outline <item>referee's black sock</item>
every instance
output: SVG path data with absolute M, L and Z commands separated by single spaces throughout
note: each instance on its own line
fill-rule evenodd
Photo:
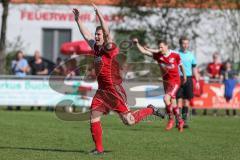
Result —
M 188 113 L 188 107 L 187 106 L 183 106 L 182 111 L 182 117 L 186 124 L 187 121 Z

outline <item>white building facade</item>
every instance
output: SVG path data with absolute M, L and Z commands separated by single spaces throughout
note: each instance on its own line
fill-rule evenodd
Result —
M 78 8 L 81 14 L 80 18 L 89 30 L 94 34 L 95 28 L 99 23 L 97 20 L 92 6 L 82 5 L 71 5 L 33 4 L 10 4 L 9 9 L 9 13 L 7 25 L 7 41 L 9 44 L 14 43 L 18 43 L 19 39 L 22 41 L 22 48 L 26 55 L 33 55 L 35 50 L 39 50 L 41 52 L 42 56 L 50 60 L 55 61 L 57 57 L 61 55 L 60 50 L 61 43 L 79 40 L 83 39 L 74 21 L 74 17 L 72 13 L 72 8 Z M 197 39 L 194 50 L 199 63 L 205 63 L 211 61 L 211 54 L 216 51 L 221 53 L 226 56 L 225 51 L 227 46 L 221 46 L 224 48 L 219 48 L 219 44 L 224 43 L 225 39 L 221 38 L 221 33 L 218 34 L 219 40 L 216 45 L 210 42 L 209 41 L 209 37 L 202 36 L 201 39 Z M 128 28 L 128 22 L 124 22 L 124 18 L 119 16 L 120 7 L 108 6 L 98 6 L 111 27 L 122 26 Z M 224 19 L 218 18 L 209 20 L 203 18 L 211 14 L 219 11 L 215 10 L 215 11 L 208 12 L 201 14 L 202 20 L 199 25 L 198 31 L 202 32 L 201 34 L 205 34 L 204 32 L 210 32 L 214 28 L 219 28 L 219 32 L 223 28 L 229 28 L 228 25 Z M 149 21 L 154 21 L 154 18 L 149 17 Z M 8 51 L 12 49 L 11 47 L 7 47 Z M 133 22 L 140 24 L 143 22 Z M 0 13 L 2 12 L 2 8 L 0 8 Z

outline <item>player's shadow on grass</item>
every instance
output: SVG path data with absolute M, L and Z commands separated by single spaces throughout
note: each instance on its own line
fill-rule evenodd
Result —
M 41 151 L 46 152 L 44 151 L 49 152 L 68 152 L 83 153 L 87 153 L 87 151 L 79 150 L 73 150 L 57 149 L 43 148 L 39 148 L 23 147 L 12 147 L 0 146 L 0 150 L 2 149 L 6 149 L 21 150 L 26 150 L 37 151 Z
M 87 154 L 88 156 L 89 152 L 90 151 L 78 150 L 74 150 L 58 149 L 42 148 L 38 148 L 22 147 L 14 147 L 0 146 L 0 150 L 6 149 L 19 150 L 23 150 L 34 151 L 49 152 L 56 152 L 71 153 L 80 153 Z M 104 151 L 108 153 L 113 152 L 111 151 Z

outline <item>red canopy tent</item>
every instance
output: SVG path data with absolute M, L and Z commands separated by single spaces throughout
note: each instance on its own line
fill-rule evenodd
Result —
M 82 54 L 93 55 L 93 51 L 85 40 L 81 40 L 83 41 L 67 42 L 62 44 L 60 48 L 61 53 L 65 55 L 70 55 L 74 53 L 78 54 Z

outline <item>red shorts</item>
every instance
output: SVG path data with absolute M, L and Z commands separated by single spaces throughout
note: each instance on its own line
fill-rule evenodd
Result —
M 126 113 L 130 111 L 127 105 L 127 101 L 126 94 L 124 88 L 120 85 L 117 85 L 109 87 L 109 89 L 98 89 L 92 101 L 91 107 L 91 111 L 95 110 L 105 113 L 103 114 L 107 114 L 112 110 L 122 114 Z
M 180 87 L 180 83 L 174 82 L 166 82 L 168 83 L 164 83 L 164 88 L 165 94 L 167 94 L 171 96 L 171 98 L 176 98 L 176 94 L 178 90 Z

